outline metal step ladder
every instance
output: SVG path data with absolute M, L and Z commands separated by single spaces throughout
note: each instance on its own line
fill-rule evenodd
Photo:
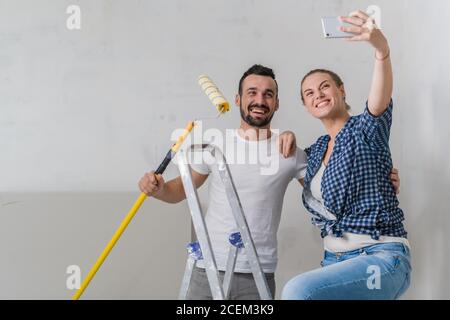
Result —
M 260 296 L 262 300 L 270 300 L 272 297 L 255 248 L 239 198 L 223 153 L 217 147 L 207 144 L 201 145 L 192 145 L 187 151 L 181 150 L 178 155 L 178 165 L 190 211 L 194 228 L 198 241 L 187 244 L 188 253 L 189 253 L 179 295 L 179 299 L 183 300 L 186 299 L 193 270 L 196 265 L 198 260 L 204 259 L 205 268 L 212 295 L 214 300 L 224 300 L 229 298 L 230 291 L 237 257 L 240 250 L 244 248 Z M 189 152 L 209 152 L 215 160 L 214 164 L 217 168 L 221 179 L 226 191 L 226 194 L 236 222 L 236 232 L 231 233 L 229 240 L 230 246 L 223 283 L 221 283 L 207 228 L 205 223 L 196 188 L 193 183 L 188 158 Z

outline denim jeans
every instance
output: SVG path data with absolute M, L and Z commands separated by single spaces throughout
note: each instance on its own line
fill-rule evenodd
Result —
M 285 286 L 282 293 L 282 299 L 291 300 L 367 300 L 371 299 L 390 300 L 399 298 L 409 287 L 411 270 L 409 248 L 401 243 L 383 243 L 362 248 L 357 250 L 340 253 L 333 253 L 325 251 L 324 259 L 321 264 L 322 268 L 313 270 L 299 275 L 290 280 Z

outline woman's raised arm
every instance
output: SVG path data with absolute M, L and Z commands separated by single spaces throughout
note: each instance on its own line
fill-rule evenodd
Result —
M 392 97 L 393 85 L 393 77 L 389 45 L 387 40 L 372 18 L 362 11 L 356 11 L 351 13 L 346 17 L 340 17 L 342 21 L 349 23 L 351 25 L 341 27 L 341 31 L 353 33 L 354 36 L 346 40 L 351 41 L 366 41 L 370 43 L 375 50 L 375 62 L 371 87 L 368 99 L 368 107 L 371 114 L 375 116 L 380 116 L 387 108 Z

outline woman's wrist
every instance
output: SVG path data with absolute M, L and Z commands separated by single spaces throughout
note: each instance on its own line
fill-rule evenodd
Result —
M 379 61 L 383 61 L 390 57 L 390 50 L 388 46 L 386 49 L 382 49 L 382 50 L 377 49 L 375 52 L 375 59 Z

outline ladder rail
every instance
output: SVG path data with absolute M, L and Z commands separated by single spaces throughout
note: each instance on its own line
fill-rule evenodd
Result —
M 187 154 L 182 150 L 180 150 L 179 157 L 179 161 L 178 165 L 190 211 L 195 231 L 201 247 L 202 253 L 205 263 L 205 268 L 212 295 L 214 300 L 224 300 L 224 295 L 222 286 L 219 277 L 219 273 L 213 252 L 210 240 L 199 201 L 197 191 L 193 183 L 191 174 L 187 159 Z
M 218 148 L 214 147 L 215 157 L 218 161 L 217 165 L 219 172 L 219 174 L 225 187 L 227 197 L 236 221 L 238 229 L 241 234 L 244 245 L 246 255 L 251 268 L 258 291 L 262 300 L 271 300 L 272 298 L 267 281 L 263 272 L 257 253 L 243 209 L 234 183 L 224 155 Z

